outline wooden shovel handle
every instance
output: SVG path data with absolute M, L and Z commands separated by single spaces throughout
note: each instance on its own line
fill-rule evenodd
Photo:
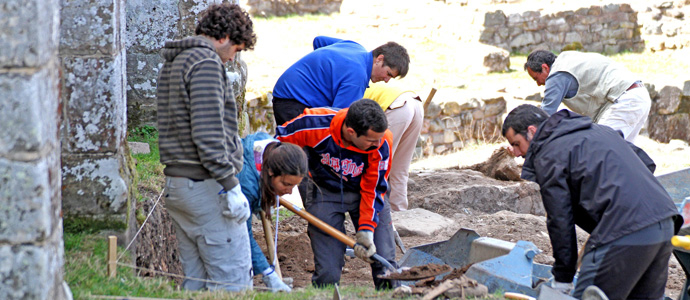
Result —
M 260 214 L 264 231 L 264 234 L 268 251 L 270 264 L 273 264 L 275 261 L 274 269 L 278 276 L 282 279 L 282 273 L 280 267 L 279 262 L 274 256 L 275 252 L 275 246 L 273 238 L 273 233 L 271 225 L 264 211 L 260 211 Z
M 280 197 L 279 200 L 280 205 L 284 206 L 289 210 L 306 220 L 311 224 L 315 226 L 341 242 L 352 248 L 355 244 L 355 240 L 317 218 L 312 215 L 305 210 Z
M 506 299 L 525 300 L 536 300 L 535 298 L 530 296 L 518 293 L 510 292 L 506 292 L 505 291 L 504 296 Z
M 355 244 L 355 240 L 312 215 L 303 209 L 293 204 L 279 196 L 279 203 L 294 213 L 306 220 L 311 224 L 315 226 L 341 242 L 354 249 Z M 371 258 L 378 261 L 382 264 L 387 268 L 394 272 L 399 272 L 400 270 L 396 269 L 393 265 L 381 256 L 379 254 L 375 253 Z

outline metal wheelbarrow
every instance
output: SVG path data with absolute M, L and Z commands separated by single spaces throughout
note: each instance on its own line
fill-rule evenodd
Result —
M 472 263 L 465 275 L 487 286 L 490 293 L 500 290 L 507 292 L 514 292 L 534 296 L 538 295 L 538 285 L 551 277 L 551 266 L 534 263 L 533 259 L 540 251 L 532 242 L 520 241 L 513 243 L 489 237 L 480 237 L 474 230 L 463 228 L 455 233 L 449 240 L 413 247 L 402 257 L 399 263 L 400 267 L 412 267 L 432 263 L 449 265 L 454 268 L 462 268 Z M 445 274 L 440 274 L 436 279 L 440 280 Z

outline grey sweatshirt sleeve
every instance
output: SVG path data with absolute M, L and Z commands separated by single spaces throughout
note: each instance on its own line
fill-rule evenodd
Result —
M 559 106 L 564 98 L 570 98 L 575 96 L 579 87 L 577 80 L 570 74 L 566 72 L 558 72 L 548 77 L 545 83 L 545 96 L 542 102 L 542 108 L 547 114 L 551 115 L 557 112 Z

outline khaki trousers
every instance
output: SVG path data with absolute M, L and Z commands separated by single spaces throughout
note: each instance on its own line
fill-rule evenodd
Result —
M 604 112 L 601 118 L 597 123 L 608 126 L 616 130 L 622 130 L 625 140 L 633 143 L 647 120 L 651 105 L 651 101 L 648 90 L 643 87 L 637 87 L 629 90 L 622 94 L 615 102 L 615 103 Z
M 410 92 L 406 92 L 397 97 L 385 112 L 389 126 L 389 130 L 393 133 L 392 160 L 391 170 L 389 174 L 390 194 L 390 204 L 393 211 L 407 210 L 408 206 L 407 193 L 407 183 L 409 175 L 409 168 L 422 127 L 424 114 L 423 105 L 415 93 Z
M 186 277 L 213 281 L 209 282 L 190 279 L 185 279 L 182 284 L 183 288 L 189 290 L 199 290 L 206 289 L 210 290 L 223 289 L 230 291 L 249 290 L 253 289 L 251 255 L 248 231 L 245 222 L 239 223 L 222 215 L 223 205 L 221 197 L 226 197 L 217 194 L 223 187 L 213 179 L 201 181 L 194 181 L 187 178 L 166 176 L 165 207 L 169 214 L 175 227 L 181 263 Z

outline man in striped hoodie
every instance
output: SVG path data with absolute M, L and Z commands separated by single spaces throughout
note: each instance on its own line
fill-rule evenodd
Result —
M 389 130 L 384 112 L 377 103 L 369 99 L 362 99 L 352 103 L 350 107 L 339 110 L 332 108 L 319 108 L 307 109 L 300 115 L 276 129 L 276 139 L 299 145 L 306 151 L 309 162 L 310 178 L 307 189 L 300 190 L 307 211 L 322 221 L 345 233 L 344 223 L 345 213 L 349 214 L 357 229 L 355 251 L 356 256 L 370 263 L 376 289 L 393 288 L 398 283 L 376 277 L 386 271 L 380 262 L 370 260 L 376 252 L 395 266 L 395 247 L 389 203 L 383 199 L 388 186 L 388 178 L 391 161 L 392 134 Z M 308 231 L 314 256 L 315 268 L 311 283 L 318 287 L 339 283 L 345 255 L 346 245 L 314 226 L 309 225 Z
M 210 289 L 222 289 L 238 291 L 252 288 L 252 276 L 249 241 L 246 221 L 250 216 L 248 204 L 236 177 L 243 165 L 243 153 L 241 141 L 238 134 L 236 103 L 225 68 L 224 63 L 233 60 L 236 53 L 246 49 L 252 49 L 256 41 L 251 19 L 239 6 L 226 3 L 211 6 L 203 12 L 194 36 L 180 40 L 166 42 L 162 52 L 165 62 L 159 74 L 157 92 L 160 159 L 166 176 L 165 206 L 173 221 L 176 231 L 181 261 L 186 278 L 183 282 L 182 287 L 189 290 Z

